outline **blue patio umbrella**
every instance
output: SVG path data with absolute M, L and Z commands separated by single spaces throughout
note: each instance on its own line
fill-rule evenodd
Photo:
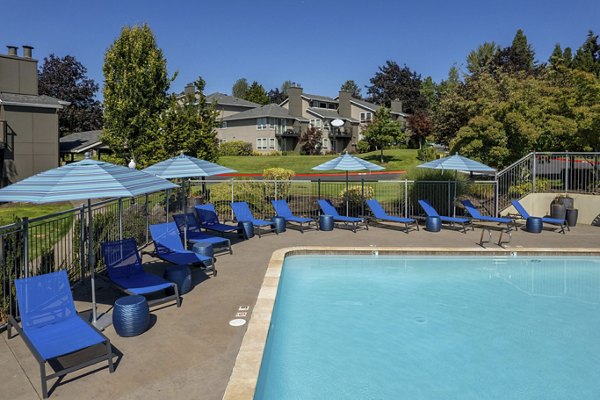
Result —
M 131 197 L 139 195 L 177 187 L 179 186 L 165 180 L 141 171 L 100 161 L 92 160 L 86 153 L 86 159 L 40 173 L 0 189 L 0 202 L 14 202 L 47 203 L 63 201 L 88 200 L 88 245 L 90 250 L 88 260 L 91 273 L 92 297 L 93 308 L 92 312 L 94 325 L 97 321 L 97 316 L 95 292 L 95 261 L 92 249 L 93 237 L 91 200 L 99 198 L 116 198 Z
M 384 167 L 380 166 L 349 154 L 346 151 L 343 155 L 312 168 L 314 170 L 326 171 L 327 170 L 339 170 L 346 171 L 346 215 L 348 215 L 348 180 L 348 171 L 358 171 L 362 170 L 377 171 L 385 169 Z
M 431 161 L 417 166 L 419 168 L 423 168 L 447 170 L 486 173 L 495 173 L 496 169 L 493 168 L 474 160 L 456 154 L 454 155 Z

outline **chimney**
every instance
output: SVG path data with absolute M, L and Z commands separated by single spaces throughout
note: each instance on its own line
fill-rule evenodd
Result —
M 302 97 L 303 89 L 299 85 L 293 84 L 293 86 L 290 86 L 287 91 L 289 102 L 289 111 L 290 115 L 297 117 L 302 117 L 303 112 L 302 101 Z
M 351 118 L 351 106 L 350 101 L 352 97 L 352 93 L 348 91 L 342 91 L 339 91 L 339 95 L 338 99 L 339 103 L 338 109 L 338 113 L 341 117 L 350 118 Z
M 194 96 L 195 94 L 195 87 L 192 83 L 188 83 L 185 87 L 184 90 L 184 94 L 186 95 L 190 95 Z
M 31 59 L 32 57 L 32 53 L 33 47 L 28 45 L 23 45 L 23 57 Z
M 18 47 L 16 46 L 9 45 L 7 46 L 8 50 L 8 55 L 11 56 L 18 56 L 17 51 Z
M 391 111 L 397 113 L 403 113 L 403 102 L 398 99 L 395 99 L 391 101 Z

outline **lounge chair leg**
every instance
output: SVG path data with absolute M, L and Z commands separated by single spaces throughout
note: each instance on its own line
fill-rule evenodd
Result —
M 173 284 L 173 286 L 176 298 L 177 307 L 179 308 L 181 306 L 181 302 L 179 293 L 178 288 L 176 284 Z
M 112 347 L 110 342 L 111 341 L 107 339 L 106 343 L 108 358 L 109 373 L 113 373 L 114 371 L 114 367 L 112 357 L 113 359 Z
M 41 387 L 43 399 L 47 399 L 48 397 L 47 383 L 45 367 L 45 363 L 43 362 L 39 362 L 41 379 Z

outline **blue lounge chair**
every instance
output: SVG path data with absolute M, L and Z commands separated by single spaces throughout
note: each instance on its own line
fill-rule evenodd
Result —
M 324 215 L 332 215 L 335 222 L 342 222 L 346 226 L 350 226 L 350 229 L 355 233 L 360 223 L 364 224 L 364 228 L 368 230 L 368 226 L 363 218 L 345 216 L 341 216 L 329 200 L 319 199 L 318 203 Z
M 188 213 L 184 214 L 172 215 L 181 237 L 185 242 L 196 243 L 200 242 L 205 243 L 209 243 L 214 247 L 224 247 L 232 255 L 231 241 L 227 238 L 214 236 L 201 232 L 201 228 L 192 213 Z
M 410 230 L 410 226 L 414 226 L 418 232 L 419 228 L 416 220 L 412 218 L 406 218 L 395 216 L 388 215 L 379 202 L 375 199 L 365 201 L 368 207 L 371 211 L 373 215 L 374 219 L 382 221 L 390 222 L 394 222 L 398 223 L 405 224 L 405 228 L 404 230 L 407 234 Z
M 418 200 L 419 204 L 425 212 L 427 216 L 435 216 L 440 217 L 442 222 L 446 222 L 453 226 L 456 224 L 462 224 L 462 230 L 465 234 L 467 230 L 467 225 L 472 222 L 467 218 L 457 217 L 443 216 L 439 215 L 435 209 L 425 200 Z
M 316 221 L 312 218 L 302 217 L 295 216 L 290 209 L 287 201 L 282 199 L 283 200 L 272 200 L 271 202 L 275 210 L 276 216 L 279 216 L 285 218 L 286 222 L 293 222 L 299 224 L 301 233 L 303 233 L 304 227 L 306 223 L 308 228 L 312 222 L 317 229 Z
M 256 229 L 259 239 L 261 236 L 261 227 L 269 227 L 269 230 L 278 234 L 274 227 L 272 222 L 254 218 L 249 206 L 246 202 L 232 202 L 231 205 L 235 218 L 239 222 L 251 222 Z
M 565 228 L 570 231 L 569 227 L 566 220 L 556 219 L 558 218 L 545 217 L 541 217 L 543 223 L 547 223 L 553 225 L 557 225 L 559 228 L 559 233 L 565 234 Z M 529 214 L 518 200 L 512 200 L 512 204 L 515 208 L 518 213 L 523 219 L 527 220 L 530 216 Z
M 473 205 L 471 201 L 466 199 L 461 201 L 461 202 L 469 214 L 472 218 L 478 221 L 485 222 L 492 222 L 497 223 L 502 225 L 506 225 L 506 231 L 510 231 L 516 228 L 515 220 L 511 218 L 486 216 L 482 215 L 477 208 Z
M 130 295 L 146 295 L 163 291 L 164 289 L 173 288 L 175 292 L 174 296 L 169 296 L 150 301 L 147 301 L 149 305 L 157 304 L 175 300 L 178 307 L 180 306 L 180 300 L 177 285 L 151 273 L 146 273 L 143 269 L 140 255 L 134 238 L 130 238 L 111 242 L 104 242 L 102 245 L 102 252 L 108 272 L 108 276 L 112 284 L 122 291 Z
M 203 264 L 216 275 L 216 270 L 213 258 L 202 255 L 185 249 L 181 240 L 179 232 L 175 223 L 172 222 L 150 225 L 150 232 L 154 244 L 156 256 L 171 263 L 179 265 L 192 265 Z
M 195 206 L 195 211 L 199 221 L 201 227 L 207 230 L 215 231 L 221 233 L 238 233 L 238 227 L 236 226 L 221 223 L 218 218 L 215 208 L 213 204 L 204 204 Z
M 112 347 L 109 339 L 89 323 L 78 316 L 75 307 L 66 272 L 62 270 L 57 272 L 21 279 L 15 279 L 16 292 L 21 320 L 21 326 L 13 316 L 9 316 L 7 328 L 8 339 L 12 338 L 12 328 L 14 327 L 36 359 L 40 367 L 42 395 L 44 399 L 48 398 L 47 380 L 57 378 L 99 362 L 107 361 L 110 373 L 114 372 Z M 46 363 L 58 357 L 77 352 L 96 345 L 104 345 L 106 351 L 102 354 L 71 367 L 57 370 L 52 374 L 46 375 Z

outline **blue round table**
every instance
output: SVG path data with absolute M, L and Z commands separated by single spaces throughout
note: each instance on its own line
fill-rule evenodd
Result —
M 187 265 L 173 265 L 166 268 L 165 273 L 165 279 L 176 284 L 180 295 L 184 294 L 190 291 L 192 287 L 191 275 L 191 271 Z
M 319 230 L 324 231 L 332 231 L 334 228 L 334 220 L 332 215 L 320 215 L 319 218 Z
M 286 221 L 284 217 L 279 216 L 275 216 L 271 218 L 272 224 L 274 228 L 276 233 L 281 233 L 286 231 Z
M 426 219 L 425 224 L 426 230 L 432 232 L 440 232 L 441 230 L 441 218 L 438 216 L 428 216 Z
M 202 242 L 195 242 L 192 248 L 193 253 L 194 252 L 203 255 L 207 257 L 215 259 L 214 258 L 214 249 L 212 245 L 213 244 Z
M 112 317 L 114 329 L 119 336 L 126 337 L 136 336 L 141 334 L 148 329 L 150 319 L 149 308 L 145 297 L 138 295 L 132 295 L 119 298 L 115 301 Z
M 531 217 L 531 216 L 527 218 L 526 223 L 526 231 L 530 233 L 541 233 L 543 229 L 543 221 L 541 217 Z
M 241 221 L 239 222 L 238 223 L 238 233 L 241 233 L 245 239 L 248 239 L 254 237 L 254 227 L 251 221 Z

